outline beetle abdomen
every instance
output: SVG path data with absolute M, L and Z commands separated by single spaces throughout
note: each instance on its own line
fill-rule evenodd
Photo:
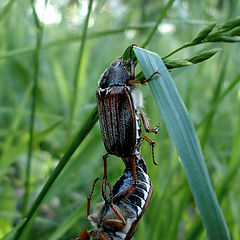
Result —
M 135 148 L 136 144 L 136 123 L 135 110 L 134 108 L 130 90 L 124 86 L 112 86 L 114 87 L 103 89 L 99 88 L 97 92 L 98 108 L 99 117 L 101 130 L 105 147 L 108 153 L 118 156 L 123 156 L 128 155 L 134 153 Z
M 150 199 L 151 199 L 153 188 L 151 181 L 149 177 L 144 171 L 141 167 L 137 166 L 136 168 L 137 172 L 137 185 L 135 189 L 132 194 L 131 194 L 125 199 L 124 199 L 118 203 L 116 203 L 120 209 L 128 209 L 128 217 L 132 219 L 132 222 L 130 227 L 127 231 L 126 237 L 124 239 L 126 240 L 131 238 L 135 231 L 139 221 L 144 213 L 148 204 Z M 117 181 L 113 187 L 113 195 L 115 196 L 125 188 L 129 184 L 134 182 L 132 175 L 129 169 L 126 169 L 124 172 Z

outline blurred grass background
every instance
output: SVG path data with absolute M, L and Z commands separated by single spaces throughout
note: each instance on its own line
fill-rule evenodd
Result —
M 89 21 L 88 34 L 85 44 L 80 67 L 77 73 L 77 66 L 84 23 L 88 10 L 88 1 L 69 0 L 59 1 L 49 0 L 44 13 L 44 0 L 37 0 L 35 6 L 40 20 L 44 14 L 42 44 L 40 54 L 38 85 L 36 89 L 36 114 L 34 124 L 32 160 L 30 177 L 28 210 L 73 138 L 74 134 L 91 112 L 96 104 L 95 95 L 98 80 L 103 72 L 114 59 L 118 58 L 131 43 L 143 45 L 167 1 L 125 0 L 108 1 L 104 0 L 94 1 Z M 204 50 L 219 47 L 224 49 L 211 59 L 200 64 L 172 71 L 172 75 L 185 102 L 196 127 L 213 184 L 223 211 L 232 239 L 240 239 L 240 191 L 239 187 L 240 143 L 240 94 L 238 84 L 219 102 L 217 101 L 234 80 L 239 78 L 239 60 L 240 52 L 239 43 L 211 43 L 185 49 L 172 58 L 186 58 Z M 31 92 L 33 87 L 37 33 L 30 1 L 2 0 L 0 4 L 0 172 L 0 237 L 4 237 L 17 224 L 23 212 L 23 200 L 26 176 L 32 96 Z M 150 119 L 152 127 L 162 122 L 161 133 L 148 137 L 158 142 L 154 153 L 159 164 L 157 167 L 152 164 L 151 149 L 147 143 L 142 143 L 142 153 L 148 165 L 148 171 L 154 185 L 154 194 L 147 210 L 140 223 L 134 239 L 168 240 L 179 239 L 206 239 L 206 234 L 199 219 L 199 215 L 194 203 L 182 168 L 178 161 L 178 157 L 147 86 L 140 87 L 145 98 L 145 111 Z M 86 217 L 86 201 L 94 179 L 103 175 L 102 156 L 105 152 L 98 123 L 94 128 L 81 145 L 52 187 L 37 216 L 22 239 L 74 239 L 83 227 L 92 228 Z M 240 6 L 237 0 L 226 1 L 220 0 L 185 1 L 176 0 L 146 48 L 164 56 L 195 37 L 198 32 L 208 24 L 213 22 L 222 23 L 239 15 Z M 114 183 L 124 168 L 122 161 L 112 156 L 108 160 L 108 170 L 109 182 Z M 99 184 L 92 200 L 92 207 L 101 200 Z M 76 104 L 71 128 L 72 100 L 76 90 Z M 77 89 L 73 90 L 76 73 L 78 81 Z

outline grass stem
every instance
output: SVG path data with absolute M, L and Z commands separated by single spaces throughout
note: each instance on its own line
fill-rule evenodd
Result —
M 49 191 L 49 190 L 55 181 L 66 165 L 69 161 L 71 157 L 82 142 L 88 134 L 98 120 L 97 108 L 96 106 L 88 118 L 80 129 L 67 149 L 65 153 L 55 169 L 45 184 L 42 189 L 29 211 L 26 217 L 26 221 L 24 223 L 14 236 L 14 240 L 19 240 L 24 230 L 28 224 L 33 218 L 36 214 L 41 204 Z
M 142 48 L 146 47 L 151 40 L 155 33 L 159 25 L 162 21 L 173 4 L 175 0 L 169 0 L 165 7 L 162 11 L 158 18 L 156 24 L 155 22 L 155 26 L 152 29 L 152 30 L 149 35 L 145 42 L 143 43 Z
M 30 122 L 30 126 L 29 133 L 30 137 L 28 147 L 27 161 L 26 168 L 25 193 L 23 197 L 22 215 L 25 216 L 27 209 L 29 200 L 30 184 L 31 167 L 32 157 L 33 140 L 34 128 L 34 124 L 36 109 L 36 104 L 37 88 L 39 76 L 39 66 L 40 52 L 42 40 L 43 28 L 40 24 L 35 8 L 34 4 L 34 0 L 31 1 L 32 6 L 33 14 L 36 27 L 37 31 L 37 40 L 35 53 L 34 58 L 34 68 L 33 81 L 32 98 L 31 109 Z
M 92 7 L 93 0 L 89 0 L 88 11 L 87 17 L 86 17 L 85 21 L 82 35 L 81 44 L 79 50 L 78 56 L 77 65 L 74 77 L 73 96 L 72 98 L 70 112 L 70 117 L 68 126 L 67 137 L 70 138 L 72 130 L 73 121 L 76 107 L 77 94 L 79 82 L 79 73 L 81 68 L 81 64 L 83 59 L 83 55 L 86 41 L 88 25 L 89 21 L 90 14 Z

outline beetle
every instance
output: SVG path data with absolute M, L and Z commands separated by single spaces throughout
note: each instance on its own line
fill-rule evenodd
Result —
M 109 183 L 110 193 L 110 197 L 106 198 L 106 192 L 102 192 L 104 201 L 97 205 L 94 213 L 90 215 L 90 202 L 97 179 L 94 182 L 92 190 L 88 199 L 88 207 L 87 214 L 89 219 L 94 227 L 94 229 L 87 232 L 87 230 L 83 229 L 80 234 L 75 240 L 89 240 L 90 238 L 94 240 L 130 240 L 132 237 L 136 229 L 138 224 L 146 209 L 152 196 L 153 188 L 152 182 L 144 169 L 145 167 L 141 158 L 139 159 L 140 154 L 137 158 L 136 163 L 137 185 L 133 192 L 125 197 L 124 192 L 127 185 L 134 183 L 134 179 L 130 168 L 126 168 L 113 187 L 112 189 Z M 103 181 L 102 184 L 106 184 Z
M 121 157 L 127 167 L 131 167 L 135 183 L 128 187 L 129 193 L 133 190 L 137 181 L 136 177 L 135 156 L 139 154 L 140 150 L 140 144 L 142 139 L 148 140 L 152 147 L 152 154 L 155 144 L 155 143 L 141 133 L 141 123 L 140 119 L 141 117 L 146 132 L 151 132 L 158 133 L 160 126 L 153 129 L 150 129 L 149 123 L 142 109 L 143 105 L 142 95 L 140 91 L 135 87 L 135 83 L 139 83 L 143 84 L 151 80 L 154 75 L 158 73 L 158 72 L 153 73 L 147 80 L 135 80 L 135 73 L 134 62 L 132 58 L 133 44 L 130 50 L 130 71 L 128 71 L 126 62 L 124 61 L 122 57 L 112 62 L 102 75 L 98 83 L 98 88 L 96 94 L 100 126 L 103 141 L 108 154 L 103 156 L 104 166 L 106 166 L 106 159 L 109 154 L 115 155 Z M 104 180 L 106 183 L 106 176 L 104 173 Z M 153 160 L 155 164 L 154 157 L 154 153 L 153 156 Z

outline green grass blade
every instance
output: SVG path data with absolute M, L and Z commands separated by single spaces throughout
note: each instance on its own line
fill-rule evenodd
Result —
M 93 31 L 88 33 L 90 34 L 87 34 L 87 39 L 94 39 L 110 35 L 122 34 L 129 30 L 134 30 L 139 31 L 143 30 L 148 29 L 154 26 L 156 24 L 151 23 L 143 24 L 139 25 L 134 25 L 126 26 L 122 28 L 112 29 L 108 29 L 100 31 Z M 60 38 L 52 41 L 46 42 L 42 44 L 42 49 L 54 48 L 68 45 L 77 42 L 81 42 L 82 38 L 82 34 L 78 34 Z M 35 48 L 35 46 L 30 46 L 26 47 L 23 47 L 18 49 L 10 50 L 4 53 L 0 53 L 0 59 L 7 59 L 16 57 L 34 52 Z M 189 21 L 185 21 L 180 24 L 207 24 L 204 22 L 197 22 L 193 21 L 187 22 Z M 174 24 L 178 24 L 179 23 L 170 21 L 170 23 Z
M 228 198 L 228 197 L 233 185 L 234 185 L 234 181 L 237 182 L 237 177 L 239 172 L 240 166 L 239 158 L 240 152 L 239 145 L 240 147 L 240 134 L 239 136 L 240 128 L 240 124 L 237 125 L 236 133 L 234 137 L 232 151 L 231 158 L 229 161 L 230 165 L 229 166 L 229 170 L 225 174 L 224 178 L 219 181 L 221 182 L 219 182 L 216 190 L 219 202 L 221 203 L 224 199 Z M 196 238 L 202 231 L 202 226 L 201 222 L 199 218 L 195 218 L 195 219 L 192 224 L 191 228 L 186 234 L 184 237 L 184 240 L 191 240 Z M 240 122 L 240 112 L 238 109 L 238 116 L 236 120 L 237 124 L 238 123 Z
M 58 121 L 48 127 L 47 128 L 40 132 L 35 132 L 34 137 L 35 141 L 33 142 L 39 142 L 50 134 L 58 127 L 63 123 L 63 120 L 59 120 L 61 121 Z
M 49 240 L 55 240 L 60 239 L 67 230 L 77 221 L 82 213 L 86 208 L 86 204 L 82 204 L 84 205 L 81 205 L 72 212 L 60 226 L 59 224 L 59 226 L 48 239 Z M 80 232 L 82 229 L 79 230 L 79 231 Z
M 43 30 L 43 26 L 41 26 L 36 12 L 34 4 L 34 0 L 31 1 L 32 6 L 33 14 L 34 19 L 37 32 L 37 36 L 36 49 L 34 57 L 34 70 L 33 79 L 32 100 L 31 106 L 30 127 L 29 131 L 30 135 L 30 138 L 28 147 L 28 151 L 26 169 L 26 173 L 25 192 L 23 198 L 23 202 L 22 213 L 23 217 L 26 214 L 28 205 L 29 197 L 30 180 L 32 155 L 33 141 L 34 129 L 34 125 L 36 109 L 37 90 L 39 75 L 39 68 L 40 52 L 42 41 Z
M 146 78 L 150 77 L 155 71 L 160 73 L 156 74 L 153 79 L 149 84 L 160 112 L 167 127 L 169 134 L 175 145 L 182 163 L 186 175 L 193 194 L 194 198 L 199 210 L 210 240 L 220 239 L 230 239 L 227 227 L 223 216 L 215 195 L 205 163 L 198 139 L 192 122 L 182 99 L 178 92 L 174 82 L 166 67 L 159 56 L 152 52 L 136 47 L 134 47 L 134 51 Z
M 6 134 L 6 138 L 1 149 L 2 149 L 0 165 L 0 176 L 2 171 L 2 174 L 11 163 L 11 161 L 9 161 L 9 152 L 13 153 L 12 152 L 12 148 L 14 144 L 14 149 L 16 146 L 17 145 L 13 143 L 13 141 L 16 136 L 17 131 L 22 120 L 24 115 L 24 109 L 29 101 L 33 84 L 31 82 L 28 87 L 26 89 L 23 96 L 16 109 L 14 109 L 14 119 L 12 119 L 12 122 L 10 128 L 11 134 Z M 2 111 L 1 114 L 3 114 Z
M 14 235 L 24 224 L 26 220 L 27 219 L 22 219 L 18 224 L 18 225 L 11 229 L 11 231 L 2 238 L 0 240 L 8 240 L 12 239 Z
M 93 31 L 88 34 L 87 35 L 87 39 L 93 39 L 109 35 L 112 35 L 124 33 L 128 30 L 134 30 L 139 31 L 147 29 L 153 26 L 152 25 L 152 24 L 143 24 L 139 25 L 133 25 L 115 29 L 108 29 L 100 31 Z M 46 42 L 42 44 L 42 49 L 54 48 L 59 47 L 77 42 L 81 42 L 83 36 L 84 35 L 80 34 L 78 35 L 73 35 L 57 39 L 52 41 Z M 16 57 L 34 52 L 35 48 L 35 46 L 30 46 L 26 47 L 23 47 L 18 49 L 10 50 L 4 53 L 0 53 L 0 59 L 7 59 Z
M 211 130 L 214 117 L 217 109 L 217 106 L 215 106 L 216 108 L 213 109 L 210 113 L 211 114 L 207 114 L 207 120 L 205 123 L 205 124 L 202 135 L 200 138 L 201 140 L 201 144 L 203 151 L 209 138 Z M 221 90 L 223 86 L 226 71 L 226 67 L 223 67 L 227 65 L 227 60 L 225 57 L 222 64 L 221 69 L 218 79 L 216 87 L 211 101 L 211 105 L 215 105 L 214 104 L 219 97 Z
M 160 15 L 159 18 L 158 18 L 156 23 L 151 32 L 146 40 L 143 44 L 142 47 L 148 46 L 147 45 L 151 40 L 155 33 L 158 27 L 158 26 L 164 18 L 166 16 L 167 12 L 171 7 L 173 4 L 175 0 L 169 0 L 164 9 L 162 10 Z
M 6 5 L 0 12 L 0 21 L 3 19 L 6 14 L 10 11 L 13 4 L 16 0 L 9 0 L 9 1 Z
M 76 104 L 79 79 L 79 75 L 83 58 L 84 55 L 83 55 L 85 47 L 86 40 L 88 27 L 89 20 L 92 7 L 93 0 L 89 0 L 88 11 L 85 21 L 83 31 L 80 48 L 79 49 L 77 64 L 75 73 L 74 78 L 73 95 L 71 104 L 70 115 L 69 123 L 68 128 L 68 137 L 72 136 L 71 135 L 73 121 L 75 112 Z
M 220 203 L 226 198 L 227 198 L 231 189 L 231 187 L 234 183 L 234 179 L 236 182 L 237 175 L 239 171 L 240 165 L 239 161 L 237 162 L 234 163 L 234 164 L 229 170 L 226 174 L 226 176 L 220 181 L 219 186 L 216 191 Z M 189 240 L 196 239 L 201 233 L 203 229 L 202 226 L 200 219 L 200 218 L 196 217 L 192 223 L 191 228 L 186 234 L 184 237 L 184 240 Z M 238 150 L 239 149 L 239 145 L 240 143 L 239 138 L 237 142 L 238 146 Z
M 50 188 L 53 184 L 68 162 L 82 141 L 83 141 L 97 121 L 98 120 L 97 107 L 95 107 L 93 111 L 90 115 L 89 117 L 80 129 L 67 149 L 65 153 L 57 166 L 42 189 L 38 196 L 34 202 L 26 217 L 26 220 L 21 228 L 19 229 L 14 237 L 15 240 L 19 239 L 27 225 L 32 219 L 38 210 L 42 202 L 46 196 Z
M 202 121 L 199 125 L 206 124 L 209 119 L 209 115 L 210 117 L 214 112 L 215 110 L 223 99 L 229 94 L 240 81 L 240 73 L 238 73 L 236 77 L 234 79 L 229 85 L 219 96 L 214 102 L 209 111 L 206 115 Z

